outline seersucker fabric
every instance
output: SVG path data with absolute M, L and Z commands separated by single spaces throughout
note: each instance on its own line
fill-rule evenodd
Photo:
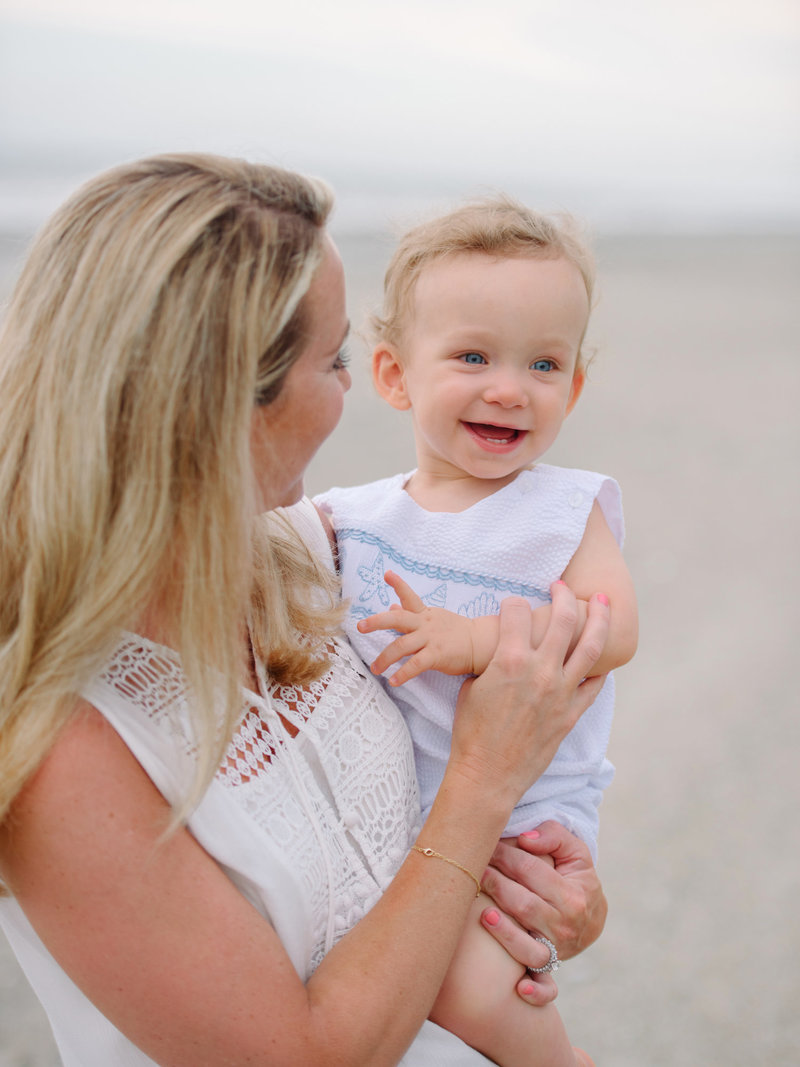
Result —
M 562 575 L 581 542 L 595 500 L 621 546 L 625 532 L 619 486 L 613 479 L 590 471 L 538 464 L 498 491 L 459 513 L 430 512 L 420 507 L 404 489 L 413 471 L 357 487 L 331 489 L 315 498 L 315 503 L 328 514 L 336 532 L 343 594 L 351 603 L 345 631 L 361 657 L 369 664 L 395 635 L 384 632 L 363 635 L 355 628 L 358 620 L 388 608 L 395 596 L 382 577 L 387 568 L 397 572 L 427 603 L 470 617 L 497 613 L 504 596 L 524 596 L 534 608 L 550 601 L 549 586 Z M 603 791 L 613 779 L 613 768 L 606 755 L 613 713 L 614 683 L 610 676 L 595 702 L 563 742 L 546 773 L 525 794 L 505 829 L 510 836 L 553 818 L 585 841 L 596 859 L 599 806 Z M 455 703 L 465 676 L 453 677 L 430 670 L 398 688 L 386 688 L 402 710 L 412 736 L 424 818 L 431 807 L 447 762 Z

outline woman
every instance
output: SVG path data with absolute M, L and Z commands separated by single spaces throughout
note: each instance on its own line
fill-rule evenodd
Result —
M 608 616 L 599 602 L 566 665 L 575 604 L 565 587 L 555 589 L 553 623 L 539 651 L 530 651 L 530 610 L 517 600 L 505 602 L 499 651 L 485 674 L 462 691 L 448 772 L 420 838 L 410 745 L 393 707 L 336 632 L 335 588 L 323 565 L 324 534 L 309 510 L 291 509 L 309 551 L 284 519 L 255 521 L 258 513 L 300 500 L 304 467 L 338 419 L 349 379 L 339 352 L 347 331 L 341 262 L 323 228 L 331 202 L 324 186 L 281 171 L 218 158 L 186 156 L 150 159 L 105 174 L 79 191 L 43 230 L 22 273 L 0 340 L 0 494 L 3 573 L 0 600 L 0 872 L 8 891 L 0 910 L 5 930 L 47 1008 L 65 1064 L 80 1064 L 397 1063 L 413 1041 L 406 1063 L 481 1062 L 481 1057 L 428 1024 L 416 1039 L 439 988 L 472 898 L 509 812 L 597 692 L 599 681 L 582 682 L 603 645 Z M 577 844 L 545 834 L 543 846 L 572 878 L 548 869 L 524 876 L 524 853 L 502 846 L 485 886 L 526 925 L 552 935 L 565 955 L 597 936 L 605 908 L 592 871 Z M 550 953 L 492 908 L 484 922 L 522 964 L 540 967 Z M 555 995 L 546 979 L 521 984 L 521 995 L 542 1006 Z

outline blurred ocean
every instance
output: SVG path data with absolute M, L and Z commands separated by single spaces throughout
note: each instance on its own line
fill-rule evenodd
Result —
M 641 598 L 641 642 L 635 661 L 618 673 L 618 710 L 610 753 L 619 771 L 603 805 L 600 870 L 610 903 L 609 923 L 599 944 L 560 970 L 560 1006 L 572 1039 L 605 1067 L 685 1067 L 696 1064 L 793 1067 L 800 1063 L 800 923 L 798 919 L 800 832 L 798 828 L 800 737 L 795 660 L 800 597 L 795 560 L 800 532 L 798 404 L 800 400 L 800 237 L 799 233 L 614 233 L 604 227 L 597 240 L 601 292 L 588 339 L 598 352 L 584 395 L 547 460 L 612 473 L 622 484 L 628 529 L 626 552 Z M 409 421 L 376 400 L 369 383 L 365 349 L 355 338 L 352 388 L 342 423 L 314 462 L 306 483 L 309 491 L 368 480 L 414 466 Z M 382 273 L 394 242 L 390 219 L 408 217 L 415 205 L 408 201 L 340 214 L 334 228 L 347 270 L 351 318 L 356 328 L 380 297 Z M 0 1067 L 49 1067 L 56 1062 L 46 1023 L 7 949 L 0 945 Z M 0 213 L 0 294 L 5 301 L 32 226 L 63 175 L 32 186 L 22 178 Z

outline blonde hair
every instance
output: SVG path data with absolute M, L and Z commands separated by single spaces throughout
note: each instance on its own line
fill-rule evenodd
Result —
M 550 216 L 536 212 L 506 195 L 500 194 L 465 204 L 449 213 L 422 223 L 404 234 L 387 268 L 384 284 L 384 299 L 382 313 L 371 318 L 370 325 L 374 340 L 398 344 L 412 310 L 414 288 L 421 273 L 427 265 L 446 256 L 474 253 L 497 257 L 565 258 L 579 270 L 591 305 L 594 291 L 595 271 L 593 256 L 574 219 L 568 215 Z
M 114 169 L 85 185 L 55 214 L 37 238 L 12 297 L 0 338 L 0 799 L 0 822 L 19 789 L 41 760 L 87 679 L 101 667 L 123 629 L 134 627 L 157 600 L 159 624 L 174 636 L 194 698 L 192 712 L 200 751 L 194 800 L 217 768 L 241 710 L 242 627 L 252 586 L 254 558 L 260 566 L 254 616 L 264 644 L 275 650 L 283 676 L 301 680 L 320 674 L 320 658 L 293 640 L 293 626 L 322 636 L 332 617 L 302 591 L 320 576 L 311 556 L 288 535 L 277 541 L 260 522 L 253 547 L 253 483 L 248 436 L 254 403 L 269 405 L 307 339 L 303 299 L 318 263 L 332 197 L 324 184 L 271 167 L 207 155 L 158 156 Z M 220 725 L 220 675 L 225 717 Z

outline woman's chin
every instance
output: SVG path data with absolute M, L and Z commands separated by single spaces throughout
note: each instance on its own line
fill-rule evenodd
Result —
M 304 497 L 304 486 L 302 481 L 300 481 L 280 495 L 280 499 L 276 499 L 270 506 L 270 510 L 277 507 L 289 507 L 299 502 Z
M 260 490 L 256 492 L 255 506 L 255 514 L 260 515 L 282 507 L 287 507 L 299 502 L 304 495 L 304 486 L 302 481 L 278 492 Z

